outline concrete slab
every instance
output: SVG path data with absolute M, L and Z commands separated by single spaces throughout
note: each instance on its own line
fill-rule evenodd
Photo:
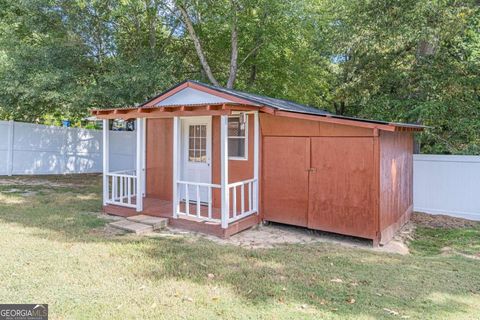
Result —
M 134 222 L 145 224 L 152 226 L 154 230 L 156 230 L 161 229 L 166 227 L 168 223 L 168 218 L 157 217 L 145 215 L 137 215 L 129 217 L 127 219 Z
M 138 234 L 142 234 L 151 232 L 153 231 L 153 227 L 151 225 L 140 223 L 135 222 L 127 220 L 120 220 L 122 221 L 118 221 L 110 223 L 108 224 L 112 227 L 124 230 Z

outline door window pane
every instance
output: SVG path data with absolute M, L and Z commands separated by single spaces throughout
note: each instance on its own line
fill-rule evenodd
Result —
M 207 162 L 206 155 L 206 125 L 189 125 L 188 149 L 188 161 L 193 162 Z

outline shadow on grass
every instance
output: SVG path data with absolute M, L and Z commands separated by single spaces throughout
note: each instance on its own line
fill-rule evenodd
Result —
M 475 262 L 458 257 L 408 257 L 375 253 L 363 250 L 346 248 L 329 244 L 289 245 L 271 249 L 250 250 L 210 244 L 206 239 L 193 242 L 165 240 L 157 240 L 146 250 L 153 262 L 151 268 L 145 269 L 145 276 L 154 279 L 173 278 L 192 281 L 204 285 L 214 282 L 232 287 L 239 296 L 252 303 L 257 304 L 278 302 L 283 303 L 294 302 L 352 317 L 362 314 L 375 317 L 383 317 L 388 315 L 384 308 L 413 317 L 426 313 L 430 315 L 468 312 L 469 306 L 462 302 L 465 297 L 475 297 L 480 306 L 480 272 Z M 436 295 L 445 298 L 434 300 L 429 296 Z M 215 274 L 213 280 L 208 277 L 209 272 Z M 161 264 L 162 268 L 154 267 Z
M 0 193 L 5 199 L 22 200 L 21 204 L 14 201 L 0 202 L 0 220 L 34 229 L 33 235 L 68 242 L 97 242 L 126 244 L 119 249 L 119 254 L 139 253 L 140 260 L 133 270 L 125 271 L 153 281 L 176 279 L 204 285 L 216 285 L 230 287 L 244 302 L 259 305 L 271 305 L 275 303 L 294 303 L 300 306 L 305 304 L 319 310 L 336 313 L 343 317 L 353 318 L 363 315 L 379 318 L 390 316 L 385 308 L 416 319 L 425 313 L 433 319 L 449 314 L 471 312 L 472 305 L 464 301 L 470 299 L 480 306 L 480 272 L 477 261 L 455 256 L 400 256 L 349 248 L 331 244 L 288 245 L 269 249 L 252 250 L 217 244 L 207 240 L 190 236 L 183 238 L 151 238 L 113 237 L 90 232 L 105 225 L 106 221 L 87 213 L 101 211 L 101 190 L 100 179 L 96 177 L 86 186 L 78 187 L 72 186 L 0 185 Z

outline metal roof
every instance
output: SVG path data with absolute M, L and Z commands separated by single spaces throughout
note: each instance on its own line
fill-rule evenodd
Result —
M 296 103 L 288 100 L 273 98 L 256 94 L 249 93 L 217 86 L 206 84 L 198 81 L 192 80 L 187 80 L 187 82 L 191 82 L 208 88 L 213 90 L 241 98 L 252 102 L 261 105 L 269 106 L 278 110 L 294 112 L 310 114 L 319 115 L 330 115 L 331 113 L 327 111 L 313 107 Z
M 125 108 L 103 109 L 103 111 L 108 110 L 133 109 L 138 108 L 154 108 L 157 106 L 145 106 L 149 103 L 182 85 L 190 83 L 234 97 L 249 101 L 252 105 L 263 106 L 267 106 L 277 110 L 282 111 L 305 114 L 309 115 L 333 118 L 360 122 L 383 125 L 391 126 L 408 129 L 413 129 L 419 131 L 429 127 L 423 125 L 406 123 L 400 123 L 376 120 L 345 116 L 333 114 L 327 111 L 306 105 L 304 105 L 287 100 L 274 98 L 240 91 L 212 85 L 194 80 L 186 80 L 166 90 L 160 94 L 155 96 L 143 103 L 135 107 Z M 172 108 L 179 105 L 170 105 Z M 165 108 L 169 106 L 161 106 Z M 94 110 L 95 115 L 97 110 Z M 101 112 L 100 108 L 98 111 Z

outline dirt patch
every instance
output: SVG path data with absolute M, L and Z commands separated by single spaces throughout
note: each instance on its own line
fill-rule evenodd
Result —
M 70 175 L 56 175 L 34 176 L 22 176 L 4 177 L 0 178 L 0 186 L 4 185 L 27 186 L 59 187 L 64 187 L 68 188 L 77 187 L 88 187 L 92 185 L 92 181 L 96 176 L 99 180 L 100 174 L 72 174 Z
M 96 236 L 101 236 L 112 237 L 126 234 L 127 232 L 123 230 L 106 225 L 105 227 L 96 228 L 92 229 L 88 232 L 90 236 L 91 235 Z
M 26 190 L 22 190 L 14 188 L 4 191 L 0 191 L 0 193 L 7 194 L 17 194 L 21 196 L 28 197 L 36 195 L 37 193 L 36 191 Z
M 403 241 L 406 237 L 401 237 L 387 245 L 374 248 L 372 246 L 372 242 L 368 240 L 325 232 L 317 231 L 299 227 L 271 223 L 267 225 L 260 225 L 241 232 L 232 236 L 228 239 L 221 239 L 217 237 L 189 231 L 171 228 L 150 234 L 149 236 L 158 237 L 182 237 L 193 240 L 197 237 L 205 238 L 222 245 L 233 245 L 250 249 L 273 248 L 288 244 L 332 243 L 348 247 L 365 249 L 380 252 L 403 254 L 409 254 L 408 248 Z
M 476 227 L 480 226 L 480 222 L 478 222 L 461 218 L 453 217 L 445 215 L 435 215 L 423 213 L 415 212 L 412 216 L 411 221 L 415 224 L 419 226 L 431 228 L 457 229 L 460 228 L 469 228 Z

